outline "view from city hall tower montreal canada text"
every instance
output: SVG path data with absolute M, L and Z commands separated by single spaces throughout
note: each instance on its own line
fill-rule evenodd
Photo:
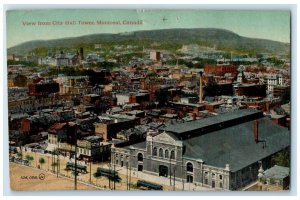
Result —
M 291 123 L 291 44 L 290 40 L 291 24 L 291 14 L 289 10 L 158 10 L 142 9 L 138 10 L 90 9 L 46 9 L 42 10 L 7 10 L 6 16 L 7 72 L 8 124 L 9 154 L 9 183 L 12 191 L 57 190 L 118 190 L 127 191 L 148 190 L 211 192 L 223 191 L 282 191 L 290 189 Z

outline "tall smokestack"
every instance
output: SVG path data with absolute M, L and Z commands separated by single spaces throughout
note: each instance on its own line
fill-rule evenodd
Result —
M 201 105 L 202 101 L 202 95 L 203 91 L 201 90 L 203 90 L 202 85 L 202 72 L 203 74 L 202 70 L 200 73 L 199 88 L 199 102 Z
M 81 47 L 80 46 L 80 50 L 79 57 L 80 55 L 80 60 L 81 62 L 84 58 L 83 52 L 83 48 Z
M 258 135 L 259 137 L 258 128 L 258 122 L 259 121 L 255 120 L 253 122 L 253 131 L 255 142 L 256 143 L 258 143 Z

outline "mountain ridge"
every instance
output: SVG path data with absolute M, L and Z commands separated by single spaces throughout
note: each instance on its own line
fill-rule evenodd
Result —
M 184 28 L 177 28 L 175 29 L 165 29 L 147 30 L 127 32 L 117 33 L 99 33 L 80 36 L 46 40 L 34 40 L 22 43 L 7 49 L 9 54 L 20 54 L 31 51 L 37 48 L 77 48 L 81 45 L 92 45 L 98 43 L 108 44 L 129 43 L 141 45 L 142 44 L 150 44 L 154 42 L 165 44 L 181 45 L 188 44 L 198 44 L 206 46 L 216 46 L 219 50 L 248 51 L 254 51 L 258 53 L 282 53 L 289 54 L 290 50 L 290 43 L 285 43 L 266 39 L 252 38 L 241 36 L 231 31 L 225 29 L 209 28 L 194 28 L 190 29 Z

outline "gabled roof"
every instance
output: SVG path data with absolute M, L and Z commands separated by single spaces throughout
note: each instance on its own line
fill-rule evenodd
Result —
M 265 117 L 257 120 L 258 124 L 259 141 L 265 141 L 265 145 L 261 142 L 255 143 L 253 129 L 253 121 L 247 122 L 212 132 L 196 137 L 184 140 L 184 144 L 186 148 L 184 156 L 190 158 L 201 159 L 208 165 L 224 168 L 226 164 L 229 164 L 231 172 L 237 171 L 264 158 L 274 154 L 283 149 L 289 147 L 290 143 L 290 135 L 289 130 L 274 123 L 269 118 Z
M 240 110 L 223 114 L 218 115 L 213 117 L 209 117 L 204 119 L 191 121 L 189 122 L 179 124 L 175 124 L 167 127 L 163 129 L 168 132 L 171 132 L 177 135 L 182 135 L 186 133 L 191 131 L 195 131 L 209 127 L 214 126 L 221 124 L 225 124 L 231 121 L 237 120 L 240 119 L 245 119 L 245 121 L 248 117 L 250 119 L 254 117 L 259 115 L 262 116 L 262 112 L 260 111 L 246 109 L 248 110 Z

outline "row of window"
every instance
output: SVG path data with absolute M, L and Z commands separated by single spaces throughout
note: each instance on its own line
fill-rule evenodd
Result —
M 212 179 L 216 179 L 216 174 L 214 173 L 212 173 Z M 208 172 L 204 172 L 204 177 L 207 178 L 208 176 Z M 223 176 L 222 178 L 222 175 L 219 175 L 219 180 L 222 180 Z
M 169 154 L 169 150 L 165 150 L 165 151 L 161 148 L 160 147 L 158 151 L 157 152 L 157 147 L 154 147 L 153 150 L 153 156 L 158 156 L 162 158 L 166 158 L 175 159 L 175 151 L 173 150 L 171 150 L 170 156 Z
M 89 152 L 89 150 L 85 149 L 79 148 L 79 153 L 87 155 Z

